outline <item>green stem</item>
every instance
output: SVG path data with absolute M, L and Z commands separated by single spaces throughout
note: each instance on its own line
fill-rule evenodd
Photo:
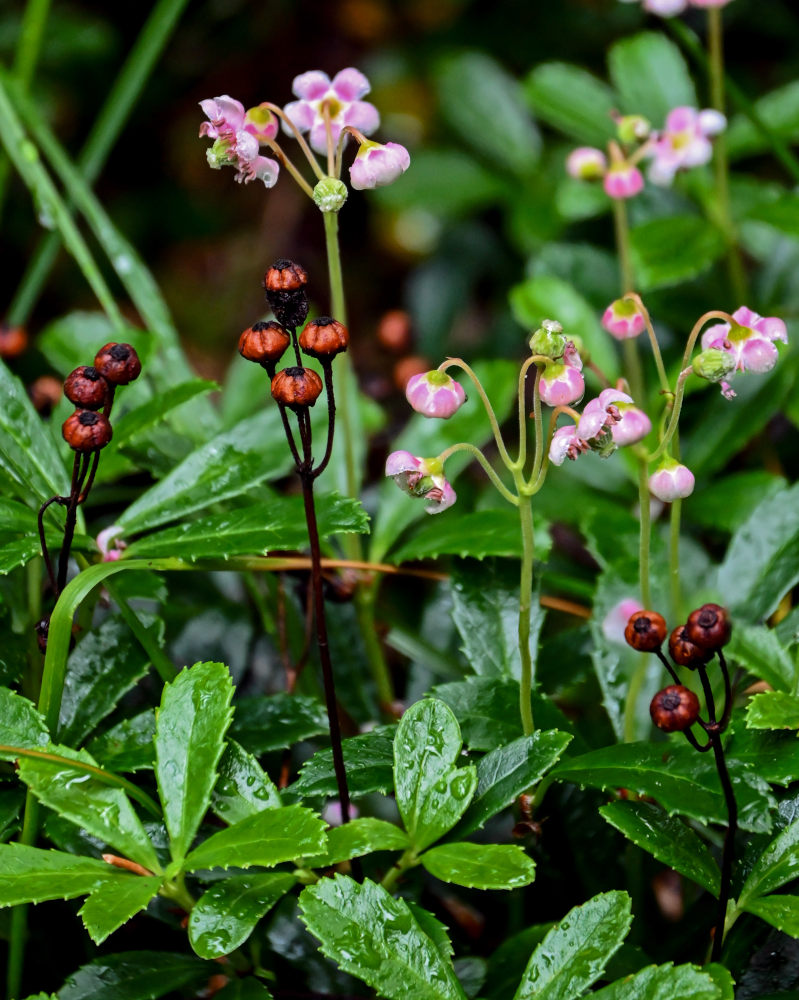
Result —
M 675 620 L 683 621 L 681 609 L 682 600 L 681 592 L 679 547 L 682 499 L 677 499 L 672 502 L 670 512 L 669 572 L 671 609 Z
M 622 296 L 634 291 L 634 277 L 630 253 L 629 228 L 626 204 L 625 200 L 617 198 L 612 200 L 613 206 L 614 227 L 616 246 L 619 257 L 619 261 Z
M 460 442 L 450 446 L 437 457 L 443 463 L 448 457 L 458 452 L 467 452 L 478 461 L 499 493 L 510 503 L 515 506 L 519 506 L 519 498 L 508 489 L 501 480 L 496 472 L 480 449 L 468 442 Z
M 401 856 L 394 866 L 389 870 L 381 881 L 381 886 L 387 890 L 392 891 L 396 883 L 405 871 L 419 863 L 415 850 L 409 847 Z
M 501 459 L 509 470 L 515 471 L 517 465 L 511 459 L 504 442 L 496 415 L 483 387 L 473 369 L 460 358 L 449 358 L 438 367 L 438 371 L 445 371 L 451 367 L 457 367 L 464 371 L 473 383 L 484 406 Z
M 646 327 L 655 362 L 662 393 L 670 393 L 670 387 L 658 341 L 648 310 L 639 295 L 635 293 L 631 293 L 625 297 L 633 300 L 644 317 Z
M 636 734 L 637 704 L 646 678 L 647 668 L 647 654 L 640 654 L 628 686 L 624 709 L 623 730 L 624 741 L 629 743 L 636 741 Z
M 650 495 L 648 483 L 648 463 L 645 456 L 640 456 L 639 461 L 639 509 L 640 527 L 639 550 L 639 575 L 641 599 L 645 609 L 651 608 L 650 567 L 651 524 L 650 511 Z
M 20 995 L 24 963 L 24 956 L 27 939 L 27 905 L 23 904 L 13 907 L 11 915 L 7 977 L 7 999 L 12 1000 Z M 39 803 L 29 789 L 25 797 L 23 826 L 18 842 L 27 846 L 34 846 L 38 835 L 39 821 Z
M 378 636 L 375 621 L 375 604 L 377 596 L 377 581 L 358 588 L 355 599 L 356 614 L 364 644 L 365 651 L 381 708 L 389 714 L 395 698 L 394 687 L 382 644 Z
M 534 547 L 534 530 L 531 496 L 519 497 L 519 509 L 522 543 L 522 553 L 520 583 L 518 634 L 521 662 L 520 693 L 520 712 L 524 736 L 532 735 L 535 729 L 532 708 L 533 667 L 530 648 Z M 517 474 L 516 485 L 520 492 L 524 482 L 521 474 Z

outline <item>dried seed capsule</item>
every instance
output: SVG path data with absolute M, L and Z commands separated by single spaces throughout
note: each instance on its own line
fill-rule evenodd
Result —
M 271 383 L 271 394 L 276 401 L 295 410 L 313 406 L 322 391 L 322 380 L 313 370 L 296 366 L 284 369 L 276 374 Z
M 7 360 L 13 359 L 24 353 L 28 344 L 28 338 L 27 333 L 24 327 L 19 325 L 12 326 L 6 323 L 0 323 L 0 358 Z
M 300 346 L 305 354 L 315 358 L 330 358 L 347 349 L 349 338 L 348 330 L 344 325 L 331 317 L 323 316 L 309 323 L 302 332 L 299 339 Z
M 94 368 L 113 385 L 125 385 L 136 379 L 141 371 L 141 363 L 134 348 L 130 344 L 112 342 L 101 348 L 94 360 Z
M 411 349 L 413 340 L 412 333 L 411 319 L 408 313 L 403 310 L 392 310 L 387 312 L 381 317 L 377 330 L 378 340 L 382 347 L 393 354 L 402 355 L 407 354 Z
M 264 279 L 264 285 L 267 299 L 277 320 L 286 327 L 297 328 L 305 321 L 308 311 L 308 301 L 304 290 L 307 283 L 307 274 L 301 266 L 287 259 L 280 259 L 267 270 Z
M 29 389 L 29 395 L 36 411 L 48 415 L 58 403 L 61 398 L 63 390 L 63 383 L 55 377 L 50 375 L 44 375 L 38 377 L 31 385 Z
M 650 714 L 653 722 L 657 727 L 666 732 L 683 731 L 692 725 L 696 720 L 699 714 L 699 702 L 695 693 L 681 685 L 671 685 L 662 690 L 655 695 L 650 706 Z
M 71 372 L 67 377 L 64 383 L 64 395 L 76 406 L 84 409 L 95 410 L 100 409 L 108 403 L 110 391 L 109 382 L 92 366 L 80 366 Z
M 646 610 L 642 610 L 631 614 L 625 629 L 625 640 L 634 649 L 646 652 L 652 652 L 659 649 L 666 637 L 667 627 L 664 618 L 657 612 Z
M 686 639 L 707 650 L 714 651 L 724 646 L 729 641 L 732 627 L 726 609 L 716 604 L 709 603 L 694 611 L 690 614 L 685 627 Z
M 93 411 L 78 408 L 62 425 L 62 434 L 65 440 L 73 450 L 80 452 L 89 452 L 101 449 L 109 443 L 112 437 L 112 430 L 110 422 L 103 414 Z
M 283 326 L 275 321 L 261 321 L 255 323 L 241 334 L 238 345 L 239 353 L 246 359 L 263 365 L 277 363 L 291 343 L 290 336 Z
M 281 258 L 272 265 L 266 272 L 264 278 L 264 287 L 267 292 L 295 292 L 304 288 L 308 280 L 307 273 L 303 267 L 288 259 Z
M 713 653 L 696 645 L 687 638 L 685 625 L 680 625 L 672 631 L 668 642 L 669 653 L 674 663 L 693 669 L 708 662 Z

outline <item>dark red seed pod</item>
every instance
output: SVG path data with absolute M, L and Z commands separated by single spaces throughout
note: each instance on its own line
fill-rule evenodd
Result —
M 676 664 L 693 669 L 708 662 L 712 657 L 713 653 L 696 645 L 686 637 L 686 625 L 681 625 L 673 630 L 669 638 L 668 648 L 671 658 Z
M 347 349 L 349 338 L 348 330 L 344 325 L 331 317 L 323 316 L 309 323 L 302 332 L 299 339 L 300 346 L 305 354 L 318 359 L 330 358 Z
M 89 452 L 101 449 L 109 443 L 112 437 L 112 430 L 110 422 L 103 414 L 93 411 L 78 408 L 62 425 L 62 433 L 65 440 L 73 450 L 80 452 Z
M 64 395 L 76 406 L 85 409 L 94 410 L 101 409 L 109 402 L 110 388 L 108 381 L 92 366 L 80 366 L 71 372 L 67 377 L 64 383 Z
M 726 609 L 716 604 L 709 603 L 704 605 L 690 614 L 685 627 L 686 639 L 707 650 L 714 651 L 726 645 L 730 638 L 732 627 Z
M 125 385 L 136 379 L 141 371 L 141 363 L 135 350 L 131 345 L 123 343 L 109 343 L 100 349 L 94 360 L 94 366 L 101 375 L 109 382 L 114 385 Z
M 699 702 L 696 694 L 689 689 L 681 685 L 671 685 L 662 690 L 655 695 L 650 705 L 650 714 L 653 722 L 657 727 L 666 732 L 682 731 L 688 728 L 697 720 L 699 713 Z
M 313 406 L 321 393 L 323 387 L 321 378 L 313 370 L 300 367 L 289 367 L 277 373 L 271 381 L 271 394 L 276 401 L 295 410 Z
M 381 317 L 377 330 L 378 341 L 383 348 L 393 354 L 400 355 L 406 354 L 411 350 L 413 341 L 411 319 L 408 313 L 403 310 L 390 310 Z
M 307 284 L 308 278 L 307 273 L 303 267 L 288 259 L 281 258 L 272 265 L 266 272 L 264 278 L 264 287 L 267 293 L 272 292 L 295 292 L 304 289 Z
M 0 323 L 0 358 L 7 360 L 13 359 L 24 353 L 28 344 L 28 338 L 27 333 L 24 327 L 19 325 L 12 325 L 5 323 Z
M 659 613 L 647 610 L 641 610 L 631 615 L 625 628 L 625 639 L 630 646 L 638 651 L 653 652 L 660 648 L 667 635 L 667 628 L 665 620 Z
M 257 322 L 243 332 L 240 337 L 238 346 L 239 352 L 245 359 L 264 365 L 277 363 L 291 343 L 291 337 L 282 325 L 273 320 Z

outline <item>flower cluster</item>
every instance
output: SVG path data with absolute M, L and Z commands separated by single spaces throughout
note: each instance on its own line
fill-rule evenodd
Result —
M 636 443 L 644 438 L 651 430 L 651 422 L 645 413 L 635 406 L 631 397 L 620 390 L 610 388 L 602 391 L 599 396 L 587 403 L 577 423 L 559 428 L 554 434 L 550 443 L 549 458 L 552 464 L 561 466 L 566 458 L 576 460 L 581 454 L 590 450 L 596 451 L 603 457 L 608 457 L 618 447 Z
M 201 124 L 199 137 L 208 136 L 216 141 L 206 152 L 209 165 L 214 169 L 220 169 L 224 166 L 233 166 L 236 170 L 236 181 L 247 183 L 255 179 L 262 180 L 267 188 L 274 186 L 279 175 L 279 165 L 276 161 L 260 155 L 260 146 L 271 142 L 277 134 L 278 128 L 277 118 L 262 105 L 245 111 L 242 103 L 226 95 L 202 101 L 200 106 L 209 120 Z
M 423 497 L 426 501 L 425 511 L 430 514 L 439 514 L 454 504 L 457 498 L 454 489 L 444 476 L 442 462 L 435 458 L 422 458 L 405 451 L 396 451 L 389 455 L 386 463 L 385 474 L 389 477 L 407 494 L 414 497 Z
M 688 7 L 704 8 L 723 7 L 732 0 L 642 0 L 642 7 L 650 13 L 665 17 L 671 17 L 681 13 Z M 638 0 L 620 0 L 625 3 L 638 2 Z
M 723 323 L 709 327 L 702 335 L 703 352 L 694 359 L 693 367 L 695 372 L 708 380 L 721 382 L 722 393 L 729 399 L 736 395 L 724 379 L 736 371 L 762 373 L 770 371 L 779 359 L 775 341 L 788 342 L 785 322 L 777 317 L 762 317 L 745 306 L 741 306 L 732 314 L 733 324 Z

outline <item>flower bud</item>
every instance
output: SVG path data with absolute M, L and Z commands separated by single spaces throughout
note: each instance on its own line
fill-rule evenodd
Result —
M 611 426 L 611 435 L 616 446 L 623 447 L 637 443 L 645 438 L 650 432 L 652 428 L 651 420 L 644 411 L 632 404 L 620 402 L 616 404 L 621 418 Z
M 635 196 L 643 189 L 644 183 L 643 176 L 638 168 L 625 162 L 612 163 L 604 177 L 603 187 L 608 196 L 614 199 L 627 199 Z
M 62 424 L 62 434 L 69 447 L 78 452 L 92 452 L 103 448 L 109 443 L 112 437 L 112 430 L 110 422 L 104 415 L 94 411 L 83 409 L 78 409 Z
M 694 611 L 690 614 L 685 627 L 685 635 L 689 641 L 702 648 L 712 652 L 726 645 L 730 639 L 732 627 L 726 609 L 716 604 L 709 603 Z
M 579 402 L 585 391 L 585 384 L 583 376 L 579 368 L 565 363 L 552 362 L 545 365 L 539 380 L 539 392 L 541 400 L 551 406 L 566 405 Z
M 410 163 L 410 157 L 406 148 L 398 143 L 390 142 L 383 144 L 368 140 L 361 143 L 350 170 L 350 176 L 352 187 L 357 190 L 364 190 L 389 185 L 406 171 Z
M 316 184 L 313 190 L 313 200 L 322 213 L 338 212 L 346 202 L 348 195 L 347 187 L 341 180 L 331 177 L 325 177 Z
M 680 625 L 671 632 L 668 645 L 669 653 L 674 663 L 693 669 L 707 662 L 712 657 L 712 653 L 698 646 L 687 638 L 685 625 Z
M 634 649 L 644 652 L 653 652 L 659 649 L 666 637 L 667 629 L 665 619 L 657 612 L 646 610 L 641 610 L 632 614 L 627 623 L 624 634 L 626 642 Z
M 239 339 L 238 349 L 241 356 L 248 360 L 264 365 L 277 363 L 291 343 L 290 334 L 276 321 L 260 321 L 243 331 Z
M 726 379 L 736 368 L 736 361 L 730 352 L 717 348 L 708 348 L 695 356 L 692 362 L 692 368 L 695 374 L 702 378 L 712 382 L 720 382 Z
M 308 407 L 313 406 L 321 393 L 323 387 L 321 378 L 311 369 L 293 366 L 282 370 L 275 375 L 271 383 L 271 394 L 276 401 L 296 411 Z
M 304 353 L 312 357 L 322 359 L 331 359 L 337 354 L 347 349 L 349 338 L 348 330 L 344 325 L 331 317 L 323 316 L 309 323 L 302 332 L 299 339 L 299 343 Z
M 92 366 L 80 366 L 69 374 L 65 380 L 63 389 L 65 397 L 77 407 L 89 410 L 97 410 L 102 408 L 108 403 L 110 392 L 109 382 Z
M 447 419 L 453 415 L 467 399 L 463 387 L 445 372 L 434 370 L 412 376 L 406 386 L 406 397 L 413 410 L 426 416 Z
M 107 343 L 96 355 L 94 361 L 94 367 L 111 385 L 126 385 L 138 378 L 141 371 L 141 363 L 135 350 L 131 345 L 124 343 Z
M 244 131 L 254 136 L 260 144 L 264 144 L 277 136 L 279 129 L 278 119 L 266 105 L 263 103 L 247 110 L 244 119 Z
M 603 178 L 607 165 L 607 160 L 604 153 L 599 149 L 591 147 L 578 147 L 571 152 L 566 161 L 566 169 L 568 174 L 575 178 L 585 180 L 597 180 Z
M 664 502 L 670 502 L 690 496 L 694 489 L 695 479 L 690 469 L 672 459 L 667 459 L 649 478 L 649 489 L 652 495 Z
M 617 339 L 622 340 L 639 336 L 645 328 L 645 317 L 634 300 L 622 298 L 611 303 L 604 312 L 601 323 L 604 329 Z
M 563 334 L 561 324 L 553 320 L 546 319 L 530 338 L 529 344 L 532 354 L 545 356 L 554 360 L 563 356 L 567 341 L 567 337 Z
M 616 122 L 617 130 L 617 136 L 622 143 L 628 144 L 645 140 L 649 135 L 651 131 L 651 123 L 642 115 L 636 114 L 634 115 L 628 115 L 619 117 Z
M 683 731 L 690 727 L 697 719 L 699 714 L 699 702 L 696 694 L 689 689 L 681 685 L 670 685 L 655 695 L 650 706 L 650 714 L 653 722 L 657 727 L 666 732 L 672 732 Z

